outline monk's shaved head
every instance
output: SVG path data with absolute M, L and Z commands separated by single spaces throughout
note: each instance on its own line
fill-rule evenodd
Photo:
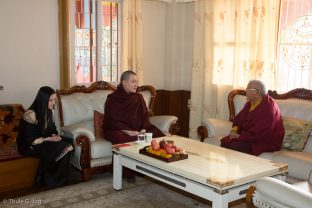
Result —
M 136 73 L 130 70 L 123 72 L 121 76 L 120 81 L 127 80 L 129 80 L 129 78 L 131 75 L 135 75 L 136 77 Z
M 123 72 L 120 79 L 120 84 L 127 93 L 136 93 L 138 85 L 138 80 L 135 72 L 129 70 L 124 72 Z

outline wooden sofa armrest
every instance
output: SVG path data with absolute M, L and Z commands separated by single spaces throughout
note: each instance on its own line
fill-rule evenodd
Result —
M 180 125 L 176 122 L 178 122 L 178 118 L 176 116 L 166 115 L 159 115 L 157 116 L 151 116 L 149 119 L 150 123 L 154 125 L 164 133 L 176 134 L 178 133 L 180 129 Z
M 91 164 L 90 165 L 91 157 L 90 144 L 90 140 L 87 136 L 83 135 L 76 137 L 76 139 L 75 143 L 81 147 L 80 164 L 81 167 L 83 172 L 83 180 L 86 181 L 90 179 L 92 175 Z
M 197 133 L 200 137 L 200 141 L 203 142 L 204 140 L 204 139 L 208 137 L 208 131 L 207 127 L 202 125 L 201 127 L 200 125 L 197 129 Z
M 172 123 L 170 126 L 169 131 L 169 133 L 173 135 L 177 135 L 180 131 L 180 127 L 181 129 L 179 122 L 177 121 L 176 123 Z
M 246 202 L 248 206 L 248 207 L 253 208 L 255 208 L 255 205 L 254 207 L 252 198 L 254 193 L 256 189 L 256 186 L 255 185 L 251 185 L 247 190 L 246 195 Z

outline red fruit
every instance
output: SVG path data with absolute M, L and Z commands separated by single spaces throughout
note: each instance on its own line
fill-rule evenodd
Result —
M 168 147 L 172 148 L 172 144 L 167 144 L 166 147 Z
M 156 151 L 160 149 L 160 145 L 156 142 L 157 143 L 153 143 L 152 146 L 153 150 L 157 150 Z
M 165 149 L 168 154 L 174 154 L 175 152 L 175 150 L 170 147 L 169 148 L 169 144 L 166 149 Z

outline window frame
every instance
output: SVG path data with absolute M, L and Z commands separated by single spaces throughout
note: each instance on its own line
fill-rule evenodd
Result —
M 101 43 L 102 39 L 101 34 L 102 34 L 101 27 L 102 21 L 101 14 L 102 6 L 101 8 L 102 1 L 110 2 L 114 3 L 118 3 L 118 23 L 117 28 L 119 32 L 118 36 L 118 40 L 119 46 L 118 44 L 117 67 L 117 74 L 116 81 L 111 81 L 104 80 L 116 86 L 119 82 L 119 76 L 121 72 L 122 60 L 122 25 L 123 13 L 122 15 L 123 7 L 123 0 L 94 0 L 96 6 L 95 10 L 96 14 L 95 13 L 96 19 L 96 46 L 95 44 L 96 50 L 96 64 L 95 71 L 96 75 L 95 77 L 96 81 L 102 81 L 102 75 L 101 68 L 102 70 L 101 55 L 102 55 L 101 48 L 98 43 L 102 44 Z M 69 68 L 70 74 L 70 86 L 77 85 L 81 85 L 90 86 L 93 82 L 80 83 L 76 82 L 75 75 L 75 0 L 70 0 L 70 5 L 69 12 L 70 10 L 69 18 L 70 28 L 69 26 L 70 33 L 69 31 L 70 36 L 69 40 L 70 46 L 70 70 Z

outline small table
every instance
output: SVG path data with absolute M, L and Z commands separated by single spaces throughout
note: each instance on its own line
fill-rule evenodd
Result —
M 122 189 L 122 166 L 126 167 L 163 182 L 206 199 L 212 201 L 212 208 L 227 208 L 229 202 L 237 200 L 246 196 L 246 189 L 259 178 L 267 176 L 278 177 L 284 181 L 288 168 L 287 164 L 278 163 L 265 159 L 216 146 L 177 136 L 167 137 L 157 138 L 158 142 L 163 139 L 174 141 L 175 145 L 187 151 L 188 155 L 188 159 L 168 163 L 139 153 L 140 149 L 150 144 L 148 143 L 138 144 L 134 142 L 117 145 L 113 147 L 114 158 L 113 181 L 113 187 L 116 191 Z

